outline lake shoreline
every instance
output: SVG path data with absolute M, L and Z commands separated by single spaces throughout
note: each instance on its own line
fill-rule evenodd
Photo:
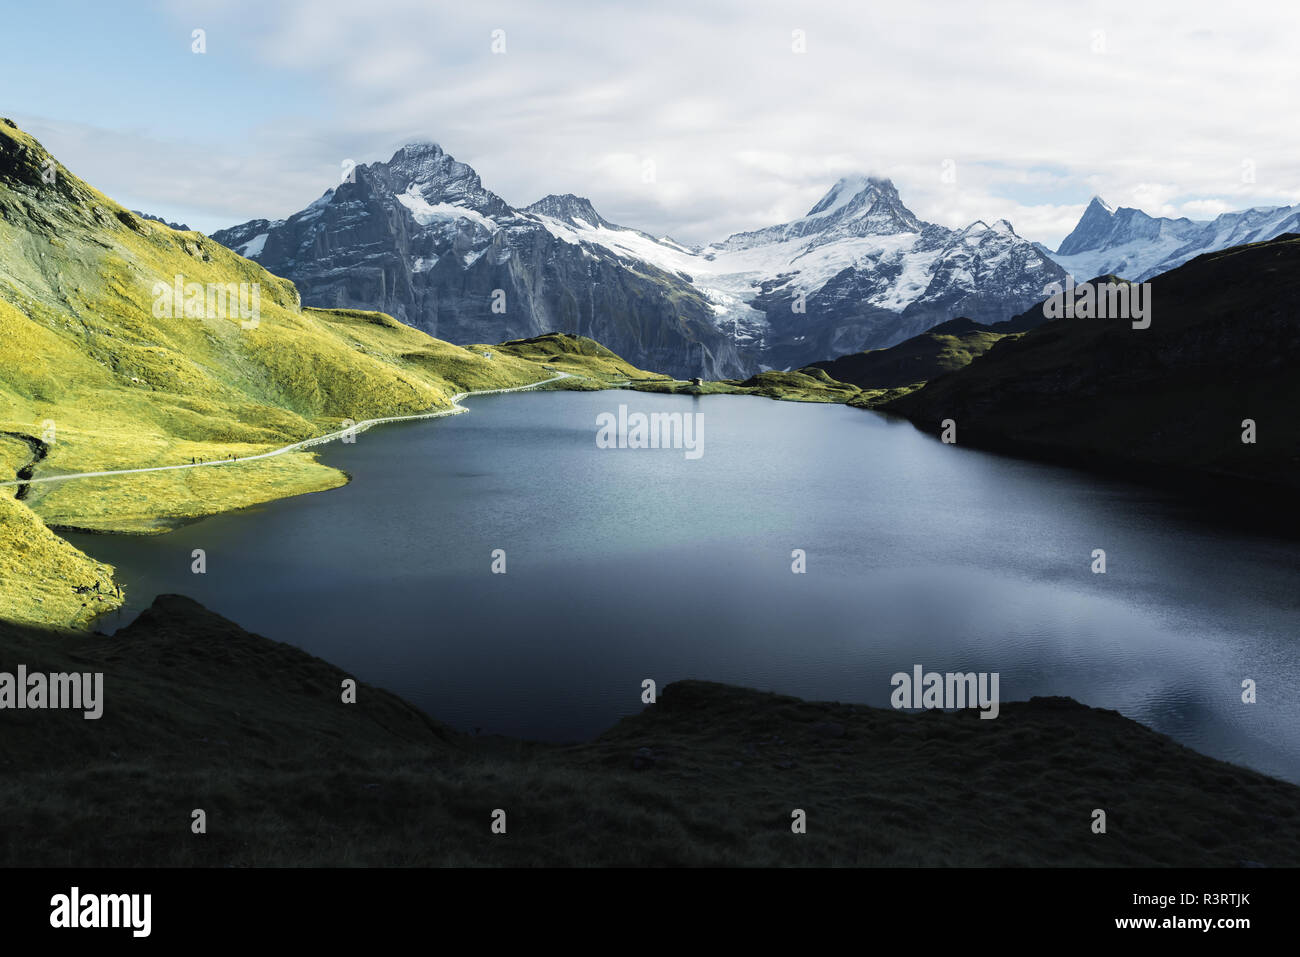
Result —
M 1254 710 L 1229 701 L 1239 670 L 1270 684 L 1289 684 L 1296 677 L 1281 645 L 1297 615 L 1288 597 L 1294 546 L 1274 538 L 1223 533 L 1183 501 L 1088 475 L 941 445 L 900 420 L 744 399 L 707 405 L 709 451 L 695 462 L 674 451 L 601 450 L 592 443 L 597 415 L 627 401 L 644 410 L 699 409 L 694 397 L 553 390 L 537 402 L 483 401 L 483 415 L 382 432 L 355 445 L 332 445 L 323 463 L 356 476 L 332 496 L 299 496 L 162 537 L 73 537 L 73 544 L 116 568 L 130 586 L 127 607 L 96 622 L 103 631 L 125 626 L 158 594 L 185 593 L 250 630 L 296 644 L 402 696 L 454 726 L 561 741 L 585 740 L 637 706 L 631 679 L 701 677 L 809 698 L 887 703 L 889 675 L 919 662 L 942 671 L 1000 672 L 1005 699 L 1062 694 L 1131 716 L 1210 754 L 1295 781 L 1293 707 L 1273 700 Z M 1107 576 L 1090 571 L 1090 551 L 1100 544 L 1114 565 Z M 807 549 L 809 575 L 790 574 L 793 545 Z M 491 551 L 509 552 L 509 575 L 491 574 Z M 191 574 L 191 549 L 204 548 L 209 575 Z M 481 633 L 483 641 L 453 641 L 458 633 Z M 788 468 L 771 470 L 777 454 L 787 454 Z M 1231 608 L 1214 595 L 1239 595 Z M 618 639 L 602 640 L 614 622 Z
M 0 845 L 5 866 L 57 857 L 74 866 L 709 866 L 982 866 L 1243 867 L 1300 865 L 1300 787 L 1194 752 L 1126 717 L 1058 697 L 1006 703 L 998 720 L 984 721 L 971 712 L 909 713 L 840 702 L 818 702 L 710 682 L 678 681 L 661 690 L 658 701 L 587 742 L 565 746 L 454 732 L 391 693 L 359 683 L 355 705 L 341 704 L 339 690 L 347 673 L 292 646 L 252 635 L 182 596 L 162 596 L 120 636 L 55 636 L 1 624 L 0 649 L 44 670 L 104 670 L 107 701 L 102 719 L 90 723 L 69 712 L 16 712 L 24 733 L 0 738 L 0 801 L 19 810 L 7 823 L 27 837 Z M 206 806 L 215 825 L 203 841 L 193 841 L 175 809 Z M 508 815 L 510 840 L 489 833 L 491 813 L 499 807 Z M 791 835 L 793 812 L 806 814 L 807 834 Z M 1106 833 L 1095 832 L 1098 810 L 1105 812 Z M 38 788 L 42 801 L 16 800 Z

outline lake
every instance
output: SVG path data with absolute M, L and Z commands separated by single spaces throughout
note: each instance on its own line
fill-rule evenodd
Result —
M 1300 783 L 1300 543 L 1209 523 L 1178 497 L 1118 481 L 942 444 L 902 421 L 851 408 L 729 396 L 687 397 L 614 391 L 530 393 L 470 398 L 468 415 L 380 427 L 321 449 L 321 459 L 353 474 L 349 486 L 208 519 L 159 537 L 68 535 L 90 555 L 118 566 L 130 603 L 99 625 L 108 631 L 130 620 L 159 593 L 184 593 L 252 631 L 297 645 L 461 728 L 555 741 L 587 739 L 641 708 L 642 680 L 711 679 L 811 698 L 889 705 L 892 674 L 911 670 L 999 672 L 1002 701 L 1057 694 L 1120 712 L 1203 752 Z M 635 412 L 703 413 L 703 454 L 692 459 L 679 449 L 597 448 L 597 417 L 622 405 Z M 1259 703 L 1241 703 L 1242 680 L 1257 682 Z M 206 550 L 207 574 L 192 574 L 190 552 Z M 1091 572 L 1096 548 L 1106 550 L 1106 574 Z M 806 552 L 806 573 L 792 573 L 794 549 Z M 505 574 L 491 571 L 497 549 L 505 551 Z

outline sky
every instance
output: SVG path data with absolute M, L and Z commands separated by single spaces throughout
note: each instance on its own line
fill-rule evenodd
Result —
M 387 160 L 402 143 L 430 139 L 479 172 L 485 186 L 520 207 L 553 192 L 583 194 L 609 220 L 694 244 L 804 215 L 840 176 L 861 172 L 893 179 L 905 204 L 923 219 L 952 227 L 1006 218 L 1021 235 L 1056 249 L 1093 196 L 1158 215 L 1208 219 L 1226 210 L 1300 203 L 1300 19 L 1293 0 L 1092 2 L 803 0 L 658 0 L 650 4 L 575 0 L 474 0 L 125 0 L 113 3 L 44 0 L 4 6 L 0 111 L 41 140 L 69 169 L 125 205 L 208 231 L 254 218 L 282 218 L 310 203 L 339 179 L 345 163 Z

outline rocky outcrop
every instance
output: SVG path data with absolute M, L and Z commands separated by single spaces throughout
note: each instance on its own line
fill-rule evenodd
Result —
M 923 222 L 904 206 L 890 180 L 860 176 L 841 178 L 803 218 L 740 234 L 701 249 L 612 223 L 581 196 L 555 194 L 518 210 L 484 187 L 476 173 L 432 144 L 413 144 L 398 151 L 389 162 L 357 167 L 344 182 L 286 221 L 257 220 L 214 233 L 213 238 L 298 284 L 308 305 L 378 309 L 448 341 L 464 344 L 531 336 L 557 330 L 591 336 L 640 366 L 687 377 L 743 377 L 761 369 L 795 368 L 843 353 L 892 345 L 961 313 L 983 323 L 1004 320 L 1040 298 L 1045 284 L 1065 278 L 1062 269 L 1003 221 L 955 230 Z
M 642 366 L 683 376 L 728 377 L 749 367 L 733 342 L 713 324 L 711 306 L 688 282 L 649 263 L 625 259 L 599 245 L 569 241 L 557 235 L 546 213 L 514 209 L 482 185 L 477 174 L 432 143 L 402 147 L 389 162 L 356 167 L 349 180 L 331 189 L 308 208 L 282 221 L 257 220 L 212 234 L 216 240 L 297 283 L 308 306 L 378 309 L 438 337 L 459 344 L 500 341 L 557 331 L 590 336 Z M 587 206 L 569 211 L 590 214 L 596 225 L 611 226 Z M 561 203 L 544 201 L 537 207 L 563 214 Z

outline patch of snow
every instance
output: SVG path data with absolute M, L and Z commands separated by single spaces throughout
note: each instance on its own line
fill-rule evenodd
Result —
M 256 259 L 263 252 L 269 233 L 265 232 L 256 236 L 236 249 L 236 252 L 241 256 L 251 259 Z
M 416 222 L 421 225 L 429 225 L 437 221 L 453 221 L 466 220 L 479 226 L 491 233 L 495 233 L 500 227 L 496 222 L 476 210 L 447 203 L 430 204 L 419 192 L 417 184 L 412 184 L 407 191 L 396 196 L 397 200 L 410 211 Z

